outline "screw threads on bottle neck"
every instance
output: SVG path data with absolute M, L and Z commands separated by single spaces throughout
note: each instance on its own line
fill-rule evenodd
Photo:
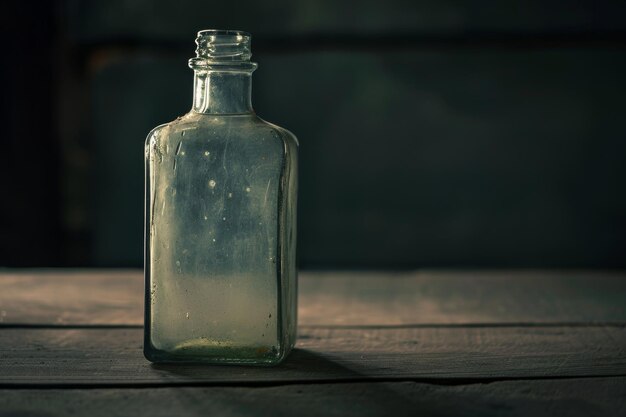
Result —
M 257 64 L 250 62 L 251 54 L 251 34 L 242 31 L 232 30 L 204 30 L 199 32 L 195 41 L 197 45 L 196 51 L 196 57 L 189 60 L 189 65 L 192 69 L 202 71 L 252 72 L 256 68 Z

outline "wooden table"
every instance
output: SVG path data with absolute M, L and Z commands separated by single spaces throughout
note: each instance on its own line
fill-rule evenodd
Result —
M 142 357 L 143 284 L 141 271 L 8 271 L 0 273 L 0 416 L 120 415 L 187 416 L 295 415 L 299 416 L 460 415 L 626 415 L 626 274 L 613 272 L 479 271 L 452 272 L 428 271 L 395 273 L 349 272 L 301 273 L 300 281 L 299 336 L 297 348 L 282 366 L 274 368 L 177 365 L 152 365 Z

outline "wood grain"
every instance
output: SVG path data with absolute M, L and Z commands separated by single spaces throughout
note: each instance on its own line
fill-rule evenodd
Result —
M 425 324 L 510 323 L 521 322 L 544 323 L 626 321 L 626 273 L 578 271 L 503 271 L 423 271 L 399 273 L 306 273 L 300 281 L 301 295 L 300 322 L 305 325 L 392 325 Z
M 234 416 L 357 416 L 361 417 L 386 415 L 403 416 L 427 415 L 448 416 L 497 416 L 504 415 L 527 416 L 622 416 L 626 406 L 626 378 L 592 378 L 582 379 L 532 381 L 513 381 L 455 386 L 441 386 L 411 382 L 302 384 L 266 387 L 191 387 L 142 389 L 0 390 L 0 416 L 27 416 L 44 415 L 50 417 L 72 415 L 103 417 L 149 415 L 153 417 L 176 415 L 182 417 L 205 415 Z
M 37 270 L 7 272 L 0 274 L 0 321 L 5 324 L 19 323 L 30 323 L 62 325 L 67 324 L 143 324 L 143 283 L 142 272 L 135 270 Z
M 626 272 L 562 271 L 421 271 L 400 273 L 384 272 L 304 272 L 300 274 L 299 323 L 303 325 L 341 325 L 345 326 L 376 325 L 524 323 L 626 322 Z M 143 325 L 143 280 L 141 270 L 58 271 L 5 272 L 0 274 L 0 324 L 107 325 Z
M 0 329 L 0 386 L 63 385 L 204 384 L 262 383 L 292 381 L 352 381 L 410 379 L 425 380 L 476 379 L 529 378 L 626 375 L 626 329 L 622 327 L 538 327 L 504 327 L 500 328 L 404 328 L 350 329 L 304 328 L 296 350 L 283 365 L 273 368 L 182 365 L 152 365 L 142 357 L 142 329 Z

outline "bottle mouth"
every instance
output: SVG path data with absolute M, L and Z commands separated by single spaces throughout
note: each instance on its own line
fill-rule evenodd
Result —
M 203 30 L 198 32 L 196 40 L 196 57 L 189 60 L 189 66 L 195 70 L 200 70 L 239 71 L 255 71 L 257 64 L 250 62 L 251 54 L 251 35 L 246 32 L 238 30 Z

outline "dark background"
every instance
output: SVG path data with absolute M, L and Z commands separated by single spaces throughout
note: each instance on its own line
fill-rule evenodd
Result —
M 58 0 L 37 2 L 10 1 L 0 4 L 1 41 L 0 266 L 141 266 L 143 237 L 143 143 L 148 130 L 189 111 L 193 76 L 186 60 L 194 55 L 196 31 L 209 28 L 240 29 L 253 33 L 253 60 L 261 64 L 254 77 L 253 102 L 259 115 L 294 132 L 299 137 L 301 157 L 299 243 L 300 265 L 304 268 L 525 267 L 626 267 L 626 1 L 348 0 L 247 1 L 239 2 L 123 0 L 103 1 Z

